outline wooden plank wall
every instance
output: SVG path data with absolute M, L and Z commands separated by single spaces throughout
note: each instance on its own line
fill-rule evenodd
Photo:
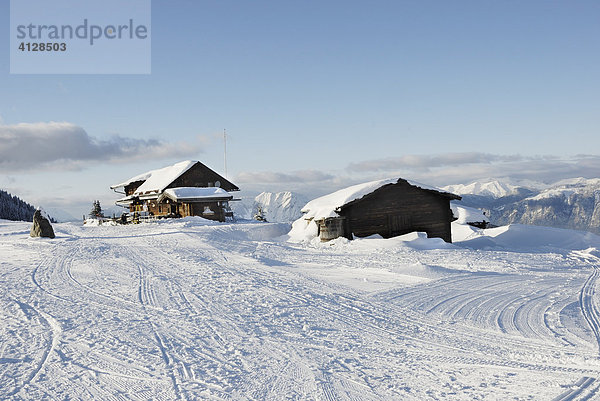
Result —
M 342 209 L 340 215 L 345 216 L 347 221 L 347 229 L 356 236 L 362 237 L 374 234 L 379 234 L 386 238 L 416 231 L 426 232 L 429 237 L 438 237 L 443 239 L 447 242 L 451 242 L 451 228 L 450 223 L 453 219 L 449 201 L 446 197 L 405 184 L 400 183 L 385 186 Z

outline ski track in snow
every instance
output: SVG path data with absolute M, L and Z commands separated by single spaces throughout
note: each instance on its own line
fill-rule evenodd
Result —
M 351 247 L 304 247 L 260 238 L 273 226 L 257 224 L 190 226 L 183 224 L 152 224 L 135 226 L 84 228 L 61 224 L 56 241 L 29 241 L 21 232 L 3 235 L 1 246 L 0 297 L 4 327 L 0 329 L 0 399 L 211 400 L 295 399 L 299 400 L 544 399 L 567 400 L 595 399 L 600 387 L 600 314 L 597 301 L 599 259 L 589 254 L 516 253 L 459 249 L 422 251 L 404 249 L 360 251 Z M 403 273 L 403 265 L 426 266 L 426 280 L 419 283 L 380 283 L 370 272 Z M 359 278 L 348 282 L 348 272 Z
M 597 304 L 597 296 L 596 289 L 598 285 L 598 281 L 600 265 L 600 258 L 580 252 L 575 251 L 572 256 L 577 258 L 592 266 L 592 272 L 583 284 L 579 294 L 579 304 L 582 313 L 589 327 L 594 335 L 597 347 L 597 352 L 600 352 L 600 310 Z M 592 399 L 596 394 L 600 388 L 598 384 L 600 376 L 595 378 L 584 376 L 569 389 L 552 401 L 583 400 Z

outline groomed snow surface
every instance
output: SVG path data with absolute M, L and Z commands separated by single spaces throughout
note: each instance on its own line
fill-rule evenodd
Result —
M 219 223 L 193 218 L 125 226 L 85 226 L 55 223 L 56 240 L 29 238 L 30 223 L 0 222 L 0 399 L 7 400 L 398 400 L 581 400 L 600 396 L 600 316 L 598 292 L 600 238 L 589 233 L 519 225 L 482 231 L 454 224 L 454 245 L 416 233 L 392 239 L 373 238 L 296 244 L 285 241 L 289 225 L 253 222 Z

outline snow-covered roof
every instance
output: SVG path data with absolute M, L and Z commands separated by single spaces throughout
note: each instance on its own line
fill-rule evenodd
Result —
M 378 180 L 351 186 L 313 200 L 307 203 L 302 210 L 305 214 L 304 218 L 309 219 L 313 218 L 317 220 L 324 218 L 337 216 L 336 210 L 353 201 L 361 198 L 388 184 L 395 184 L 402 180 L 406 181 L 409 185 L 426 190 L 433 191 L 456 198 L 456 196 L 446 191 L 413 181 L 395 178 Z
M 166 189 L 160 196 L 154 192 L 147 194 L 138 195 L 134 194 L 124 197 L 116 201 L 116 204 L 124 206 L 129 205 L 133 199 L 146 200 L 154 200 L 162 201 L 165 196 L 174 201 L 184 201 L 208 199 L 216 200 L 214 199 L 229 200 L 234 197 L 229 192 L 217 187 L 178 187 Z
M 171 188 L 164 190 L 163 195 L 175 201 L 184 201 L 204 199 L 231 199 L 234 197 L 223 189 L 216 187 L 178 187 L 176 188 Z
M 187 160 L 160 169 L 152 170 L 142 174 L 137 175 L 121 183 L 113 185 L 109 188 L 114 189 L 124 187 L 136 181 L 145 181 L 135 192 L 136 195 L 143 194 L 150 192 L 158 193 L 162 191 L 170 184 L 197 163 L 199 161 Z

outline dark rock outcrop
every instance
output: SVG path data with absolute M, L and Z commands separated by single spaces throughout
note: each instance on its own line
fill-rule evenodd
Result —
M 39 209 L 34 212 L 33 218 L 33 225 L 31 229 L 30 236 L 32 237 L 36 237 L 55 238 L 55 234 L 52 225 L 51 225 L 48 217 Z

